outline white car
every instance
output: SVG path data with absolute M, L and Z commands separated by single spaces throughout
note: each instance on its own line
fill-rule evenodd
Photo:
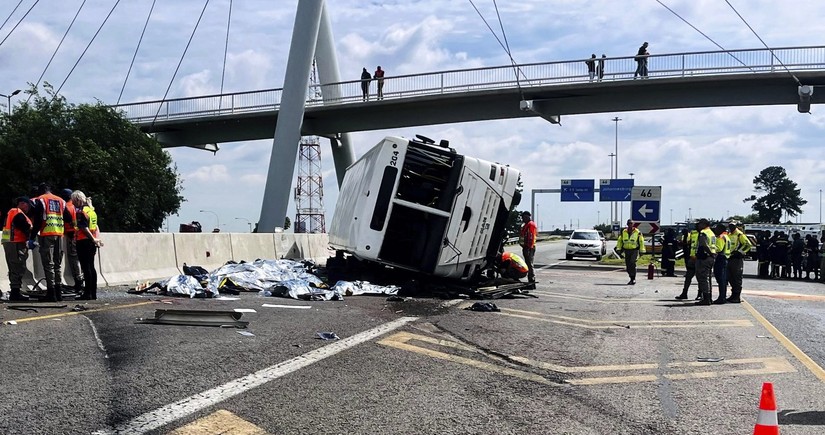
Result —
M 597 230 L 587 230 L 581 229 L 574 231 L 568 239 L 566 245 L 566 259 L 571 260 L 575 257 L 595 257 L 597 261 L 601 259 L 605 252 L 605 243 Z

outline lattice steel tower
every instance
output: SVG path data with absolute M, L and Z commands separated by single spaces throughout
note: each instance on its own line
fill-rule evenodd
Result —
M 320 144 L 318 138 L 314 136 L 301 138 L 299 149 L 298 173 L 297 184 L 295 191 L 296 215 L 294 233 L 326 233 L 323 203 L 323 182 L 321 172 L 321 157 Z

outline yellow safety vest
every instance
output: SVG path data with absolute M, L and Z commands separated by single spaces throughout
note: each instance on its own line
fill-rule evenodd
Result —
M 632 234 L 628 234 L 627 229 L 623 229 L 617 242 L 616 248 L 618 251 L 639 249 L 640 253 L 645 253 L 644 239 L 639 230 L 634 227 Z
M 723 254 L 727 258 L 729 258 L 731 253 L 731 242 L 730 238 L 727 233 L 723 231 L 720 236 L 716 238 L 716 252 Z
M 42 203 L 43 209 L 43 226 L 40 230 L 40 236 L 62 236 L 64 232 L 63 214 L 65 206 L 65 202 L 62 198 L 50 193 L 46 193 L 36 198 L 36 200 Z
M 744 233 L 737 227 L 734 232 L 730 235 L 731 241 L 731 252 L 738 251 L 744 255 L 752 249 L 752 245 L 750 241 Z
M 82 213 L 87 216 L 90 231 L 94 237 L 98 237 L 98 230 L 97 217 L 94 207 L 84 206 L 82 210 Z M 76 238 L 78 241 L 81 240 L 88 239 L 86 232 L 79 229 L 76 232 Z
M 716 241 L 716 237 L 712 230 L 706 228 L 700 231 L 700 232 L 706 236 L 708 247 L 711 254 L 715 254 L 717 251 Z M 691 245 L 691 256 L 696 257 L 698 249 L 698 239 L 699 234 L 697 231 L 696 239 Z

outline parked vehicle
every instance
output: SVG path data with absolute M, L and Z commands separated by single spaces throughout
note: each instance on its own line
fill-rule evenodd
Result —
M 481 272 L 492 266 L 502 242 L 510 210 L 519 203 L 521 195 L 516 190 L 520 172 L 508 166 L 459 154 L 444 140 L 437 146 L 433 140 L 417 135 L 417 139 L 386 137 L 348 168 L 342 185 L 329 231 L 330 244 L 336 249 L 350 254 L 359 260 L 444 278 L 472 282 L 481 276 Z
M 664 241 L 664 237 L 661 233 L 656 233 L 652 236 L 645 236 L 645 246 L 646 254 L 650 254 L 654 253 L 657 254 L 661 254 L 663 246 Z
M 595 257 L 598 262 L 606 252 L 606 242 L 603 241 L 597 230 L 580 229 L 574 231 L 567 240 L 566 247 L 566 259 L 571 260 L 575 257 Z

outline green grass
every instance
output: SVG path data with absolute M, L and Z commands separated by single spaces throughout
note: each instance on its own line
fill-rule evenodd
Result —
M 625 261 L 623 258 L 619 259 L 613 258 L 609 258 L 608 256 L 604 256 L 599 264 L 612 265 L 624 265 Z M 652 256 L 648 254 L 642 254 L 637 260 L 637 267 L 646 267 L 650 263 Z M 677 267 L 685 268 L 684 259 L 678 259 L 675 264 Z M 656 266 L 659 267 L 661 266 L 661 258 L 658 254 L 656 257 Z

